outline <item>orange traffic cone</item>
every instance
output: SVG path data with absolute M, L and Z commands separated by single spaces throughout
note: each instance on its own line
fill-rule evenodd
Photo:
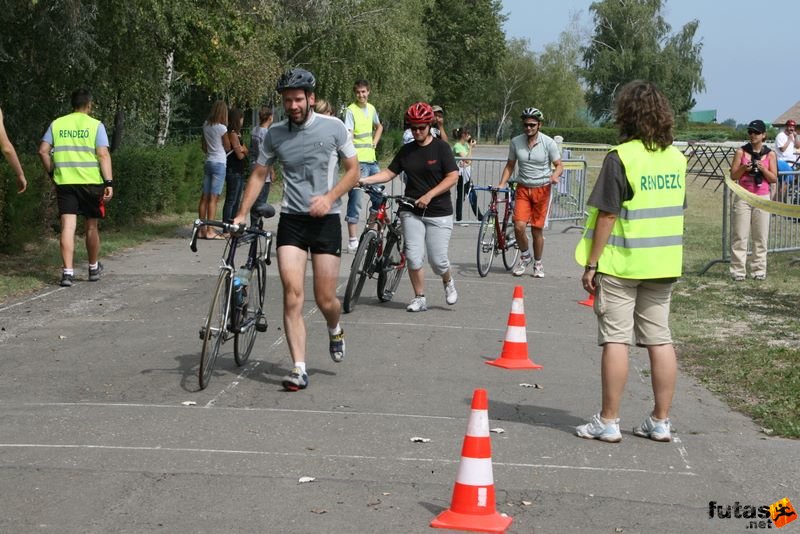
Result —
M 473 397 L 467 431 L 463 443 L 460 463 L 449 509 L 438 515 L 431 523 L 430 527 L 470 531 L 502 533 L 508 528 L 513 518 L 499 514 L 496 510 L 488 416 L 488 397 L 485 389 L 475 389 Z
M 593 294 L 589 294 L 589 296 L 585 299 L 577 302 L 581 305 L 587 306 L 589 307 L 593 307 L 595 298 Z
M 543 367 L 531 361 L 528 355 L 528 350 L 522 286 L 516 286 L 514 291 L 511 311 L 508 318 L 508 324 L 503 347 L 500 357 L 493 361 L 486 362 L 487 364 L 509 369 L 542 369 Z

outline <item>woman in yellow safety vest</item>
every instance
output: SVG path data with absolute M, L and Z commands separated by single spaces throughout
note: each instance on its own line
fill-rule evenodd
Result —
M 646 347 L 649 355 L 655 404 L 651 413 L 632 431 L 636 435 L 658 441 L 671 441 L 669 413 L 676 383 L 677 365 L 668 322 L 672 285 L 682 273 L 682 246 L 686 159 L 672 144 L 673 117 L 667 100 L 652 83 L 638 80 L 623 86 L 617 98 L 615 116 L 622 143 L 608 152 L 588 203 L 592 207 L 587 221 L 585 233 L 576 250 L 575 258 L 584 269 L 582 280 L 583 288 L 594 296 L 594 309 L 598 323 L 598 342 L 601 346 L 602 408 L 589 423 L 576 427 L 576 434 L 583 438 L 614 442 L 620 442 L 619 419 L 620 405 L 628 373 L 629 346 L 635 341 L 637 345 Z

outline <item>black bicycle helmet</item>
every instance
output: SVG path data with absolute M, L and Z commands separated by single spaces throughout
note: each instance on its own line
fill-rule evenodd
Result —
M 310 72 L 301 68 L 295 68 L 284 73 L 276 84 L 276 91 L 280 93 L 287 89 L 302 89 L 308 91 L 313 91 L 316 84 L 315 76 Z
M 541 122 L 544 118 L 543 113 L 538 109 L 534 107 L 529 107 L 524 109 L 521 115 L 521 119 L 533 118 Z

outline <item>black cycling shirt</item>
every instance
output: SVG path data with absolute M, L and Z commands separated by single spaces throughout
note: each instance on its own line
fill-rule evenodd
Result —
M 458 172 L 458 167 L 450 145 L 440 139 L 435 138 L 427 145 L 421 146 L 415 142 L 404 144 L 387 168 L 392 172 L 398 174 L 405 172 L 407 179 L 404 195 L 416 199 L 422 196 L 439 184 L 449 172 Z M 411 210 L 417 215 L 431 217 L 439 217 L 453 215 L 453 207 L 449 190 L 433 198 L 426 209 L 415 208 Z M 411 209 L 401 205 L 401 210 L 407 211 Z

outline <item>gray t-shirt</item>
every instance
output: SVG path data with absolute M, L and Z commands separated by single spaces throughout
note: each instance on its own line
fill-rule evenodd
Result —
M 553 139 L 540 132 L 533 147 L 528 148 L 528 138 L 525 133 L 512 138 L 509 148 L 508 160 L 517 162 L 517 176 L 515 181 L 522 185 L 530 187 L 539 187 L 547 185 L 552 174 L 552 163 L 562 159 L 557 145 Z
M 309 214 L 311 197 L 323 195 L 333 188 L 338 179 L 338 161 L 340 157 L 347 158 L 356 156 L 356 151 L 344 125 L 338 118 L 319 114 L 310 111 L 307 121 L 301 125 L 292 124 L 290 129 L 288 118 L 271 126 L 264 137 L 258 159 L 258 165 L 272 166 L 277 162 L 281 164 L 284 180 L 284 191 L 280 213 Z M 330 209 L 329 214 L 340 214 L 341 202 L 338 198 Z

